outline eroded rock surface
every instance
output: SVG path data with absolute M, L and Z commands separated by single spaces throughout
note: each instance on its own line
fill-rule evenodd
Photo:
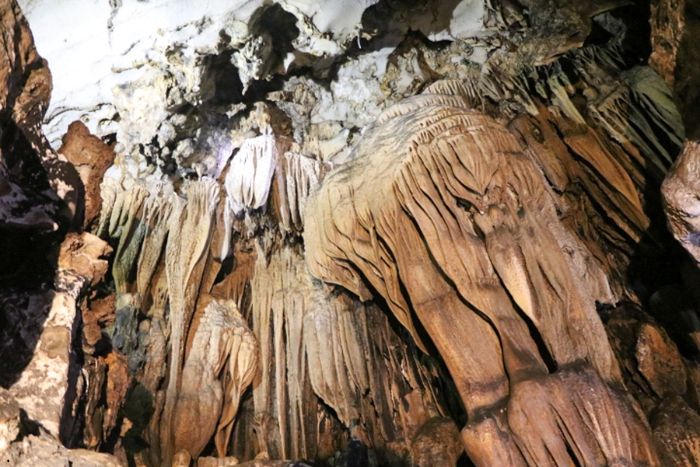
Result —
M 583 275 L 594 277 L 601 275 L 595 264 L 576 264 L 575 252 L 584 248 L 557 218 L 553 197 L 535 163 L 511 133 L 489 117 L 469 109 L 465 98 L 427 93 L 388 111 L 375 127 L 366 133 L 350 162 L 328 176 L 307 213 L 305 239 L 309 269 L 321 279 L 338 284 L 368 299 L 367 282 L 382 295 L 399 321 L 415 332 L 412 310 L 446 362 L 469 416 L 479 420 L 468 424 L 463 433 L 468 453 L 479 465 L 566 463 L 570 457 L 563 438 L 573 445 L 573 461 L 586 464 L 625 458 L 632 463 L 657 463 L 646 427 L 623 398 L 604 385 L 620 383 L 620 374 L 594 306 L 596 291 L 585 288 Z M 600 397 L 601 409 L 569 412 L 584 386 Z M 607 434 L 590 430 L 588 420 L 612 420 Z M 564 427 L 558 445 L 544 440 L 554 432 L 556 418 Z M 577 372 L 567 369 L 587 361 Z M 535 413 L 543 425 L 531 423 Z M 537 399 L 543 401 L 539 410 L 534 408 Z
M 6 451 L 0 454 L 0 461 L 7 465 L 30 465 L 40 467 L 53 467 L 58 466 L 73 467 L 120 467 L 124 465 L 111 455 L 83 449 L 67 449 L 54 440 L 31 435 L 14 444 Z
M 98 138 L 90 134 L 88 130 L 82 122 L 76 121 L 69 126 L 67 132 L 63 138 L 62 144 L 58 152 L 66 158 L 76 169 L 82 183 L 84 204 L 81 208 L 82 226 L 89 226 L 99 215 L 101 207 L 100 185 L 105 172 L 112 164 L 115 156 L 113 150 Z
M 0 276 L 10 286 L 0 290 L 0 354 L 22 356 L 0 361 L 0 448 L 10 463 L 94 465 L 462 465 L 697 465 L 700 394 L 700 324 L 693 280 L 700 274 L 674 245 L 661 210 L 667 210 L 671 232 L 694 255 L 697 182 L 692 117 L 693 2 L 652 2 L 651 12 L 635 2 L 514 0 L 319 2 L 208 2 L 197 7 L 180 0 L 82 4 L 78 15 L 74 3 L 20 0 L 53 71 L 55 90 L 49 107 L 51 78 L 16 4 L 0 0 L 3 31 L 0 155 L 0 244 L 14 254 L 0 256 Z
M 696 264 L 700 264 L 700 196 L 700 178 L 698 174 L 700 170 L 700 142 L 689 140 L 685 144 L 672 170 L 664 181 L 663 190 L 666 211 L 670 228 L 676 238 L 690 254 L 694 259 Z

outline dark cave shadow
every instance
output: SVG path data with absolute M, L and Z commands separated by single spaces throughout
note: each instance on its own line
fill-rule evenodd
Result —
M 50 308 L 54 294 L 50 287 L 57 266 L 58 246 L 58 236 L 53 232 L 45 232 L 33 225 L 23 229 L 1 226 L 0 231 L 0 386 L 7 389 L 17 382 L 33 355 Z M 29 198 L 28 203 L 51 207 L 52 201 L 41 193 L 50 189 L 46 172 L 27 138 L 10 118 L 4 123 L 0 145 L 6 166 L 8 180 L 22 188 Z
M 70 163 L 56 159 L 45 165 L 37 152 L 50 147 L 42 134 L 39 143 L 46 146 L 36 150 L 23 130 L 8 115 L 1 119 L 0 149 L 7 171 L 7 180 L 21 188 L 29 200 L 12 209 L 26 209 L 36 207 L 43 207 L 57 227 L 52 231 L 45 225 L 28 225 L 21 228 L 15 225 L 0 225 L 0 387 L 8 389 L 18 381 L 34 355 L 53 301 L 56 295 L 58 258 L 61 241 L 70 228 L 82 222 L 82 214 L 73 217 L 67 205 L 51 188 L 49 171 L 72 183 L 74 200 L 84 200 L 84 188 L 76 170 Z M 75 204 L 80 213 L 85 208 L 82 202 Z M 80 322 L 77 318 L 73 326 L 79 326 Z
M 636 246 L 626 273 L 628 282 L 641 301 L 643 310 L 653 318 L 669 335 L 675 343 L 683 356 L 696 361 L 700 361 L 697 345 L 693 340 L 691 334 L 700 332 L 700 271 L 697 271 L 689 255 L 668 231 L 664 232 L 661 240 L 658 235 L 658 231 L 652 232 L 647 231 L 643 240 Z M 652 233 L 657 234 L 652 241 Z M 652 224 L 660 220 L 652 220 Z
M 11 388 L 20 378 L 24 370 L 30 363 L 42 332 L 44 323 L 48 316 L 55 293 L 51 290 L 42 291 L 38 289 L 27 298 L 27 291 L 18 291 L 17 295 L 11 293 L 0 297 L 0 387 L 7 389 Z M 16 298 L 20 302 L 12 303 L 12 298 Z M 29 307 L 33 301 L 37 306 Z M 26 295 L 20 298 L 19 294 Z
M 642 194 L 646 204 L 645 214 L 649 217 L 650 223 L 641 240 L 635 245 L 625 274 L 627 282 L 640 299 L 643 310 L 653 318 L 669 335 L 686 358 L 699 359 L 697 344 L 692 341 L 690 334 L 700 331 L 700 271 L 696 270 L 689 255 L 669 231 L 661 193 L 661 180 L 654 180 L 651 176 Z M 606 316 L 601 317 L 606 321 Z
M 429 0 L 425 1 L 413 0 L 381 0 L 366 8 L 362 15 L 361 22 L 363 31 L 373 31 L 377 33 L 368 45 L 370 50 L 377 50 L 384 47 L 396 47 L 403 39 L 411 26 L 418 26 L 420 32 L 426 36 L 449 29 L 453 12 L 461 2 L 457 0 Z M 410 12 L 406 22 L 399 20 L 400 15 Z M 439 16 L 434 15 L 439 11 Z

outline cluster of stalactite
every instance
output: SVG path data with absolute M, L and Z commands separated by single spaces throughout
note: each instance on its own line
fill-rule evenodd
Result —
M 645 185 L 659 186 L 683 138 L 682 125 L 669 93 L 658 76 L 647 69 L 633 70 L 615 80 L 616 52 L 591 49 L 571 54 L 568 74 L 557 64 L 537 72 L 536 78 L 436 82 L 422 93 L 387 110 L 364 136 L 346 165 L 331 173 L 307 207 L 305 237 L 307 261 L 314 276 L 342 287 L 365 299 L 380 295 L 396 318 L 417 337 L 417 328 L 423 328 L 445 362 L 469 416 L 462 435 L 467 455 L 478 465 L 598 465 L 622 462 L 645 466 L 669 462 L 691 465 L 697 461 L 697 422 L 669 430 L 668 422 L 654 421 L 658 452 L 639 404 L 625 395 L 624 386 L 641 373 L 651 387 L 678 385 L 656 390 L 644 412 L 668 413 L 671 399 L 694 413 L 682 396 L 693 399 L 685 387 L 686 368 L 673 343 L 643 314 L 628 314 L 624 325 L 619 312 L 611 327 L 635 328 L 629 342 L 637 342 L 636 362 L 623 375 L 595 306 L 639 300 L 625 278 L 635 248 L 650 227 Z M 675 199 L 692 197 L 687 167 L 674 176 L 683 187 Z M 496 107 L 499 97 L 523 105 L 524 113 Z M 648 354 L 658 351 L 674 362 L 672 371 Z
M 369 448 L 379 462 L 428 464 L 426 441 L 453 464 L 463 449 L 477 465 L 549 465 L 627 462 L 656 466 L 681 436 L 662 438 L 663 453 L 657 452 L 644 411 L 626 393 L 627 372 L 622 371 L 598 313 L 600 306 L 639 302 L 624 278 L 635 248 L 650 227 L 645 184 L 660 184 L 683 137 L 680 118 L 663 83 L 646 68 L 621 72 L 624 63 L 615 50 L 590 48 L 565 56 L 566 72 L 561 62 L 506 77 L 495 72 L 470 80 L 444 80 L 385 111 L 363 137 L 347 163 L 339 167 L 290 151 L 290 141 L 271 130 L 245 141 L 217 177 L 185 180 L 180 185 L 144 183 L 122 173 L 102 183 L 103 208 L 97 232 L 115 245 L 113 266 L 115 319 L 108 329 L 114 346 L 126 357 L 134 384 L 122 413 L 137 401 L 148 406 L 148 420 L 133 420 L 124 440 L 142 440 L 149 447 L 131 454 L 153 464 L 208 455 L 281 459 L 329 459 L 355 441 Z M 459 443 L 456 422 L 462 420 L 462 406 L 468 418 Z
M 0 354 L 30 353 L 28 362 L 4 358 L 0 365 L 0 451 L 13 443 L 13 459 L 29 459 L 32 443 L 46 442 L 20 423 L 20 404 L 34 428 L 70 446 L 117 453 L 134 465 L 234 465 L 241 461 L 303 460 L 330 465 L 456 465 L 461 455 L 476 465 L 697 465 L 700 461 L 700 365 L 686 356 L 700 353 L 697 312 L 688 303 L 700 258 L 699 145 L 683 133 L 693 120 L 677 111 L 678 87 L 672 82 L 678 53 L 687 49 L 688 36 L 668 28 L 679 38 L 666 55 L 656 50 L 651 59 L 663 76 L 628 60 L 620 45 L 584 46 L 580 35 L 530 64 L 503 53 L 470 77 L 453 73 L 382 112 L 341 165 L 305 153 L 271 117 L 252 121 L 235 153 L 221 157 L 212 176 L 191 172 L 187 178 L 132 174 L 113 150 L 79 123 L 72 124 L 57 154 L 49 148 L 39 128 L 51 81 L 15 4 L 0 0 L 4 44 L 11 44 L 0 57 L 0 77 L 11 92 L 0 92 L 0 123 L 0 228 L 9 247 L 32 245 L 22 232 L 46 239 L 47 246 L 27 253 L 27 258 L 55 255 L 57 264 L 47 268 L 49 278 L 1 294 Z M 689 292 L 674 283 L 649 291 L 630 278 L 656 250 L 666 255 L 662 208 L 671 233 L 688 254 L 680 268 Z M 513 26 L 524 20 L 518 10 L 494 1 L 488 13 Z M 652 14 L 676 18 L 686 7 L 672 14 L 655 4 Z M 16 274 L 16 284 L 32 275 L 25 265 Z M 10 269 L 13 257 L 2 256 L 1 266 Z M 680 322 L 664 328 L 654 318 Z M 27 49 L 13 59 L 10 49 Z M 94 457 L 106 465 L 117 459 Z M 550 2 L 532 2 L 534 10 Z
M 328 169 L 327 165 L 305 156 L 285 151 L 285 140 L 266 133 L 245 142 L 221 177 L 222 185 L 210 178 L 186 181 L 176 192 L 170 184 L 149 185 L 127 177 L 106 179 L 102 186 L 103 208 L 97 231 L 115 245 L 113 264 L 115 318 L 106 328 L 113 345 L 126 357 L 134 385 L 125 405 L 146 404 L 149 421 L 129 420 L 133 427 L 126 436 L 147 442 L 149 448 L 133 455 L 152 464 L 168 463 L 182 450 L 195 459 L 205 454 L 249 459 L 260 455 L 274 459 L 329 459 L 352 440 L 376 449 L 382 462 L 399 462 L 410 457 L 411 437 L 429 420 L 445 417 L 460 404 L 451 397 L 449 385 L 438 362 L 423 354 L 375 304 L 363 304 L 346 293 L 330 290 L 311 278 L 305 265 L 300 235 L 306 198 Z M 442 455 L 458 458 L 460 450 L 452 449 Z

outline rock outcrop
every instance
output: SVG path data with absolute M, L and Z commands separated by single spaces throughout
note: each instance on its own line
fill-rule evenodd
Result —
M 58 153 L 65 157 L 76 169 L 82 182 L 84 206 L 80 206 L 78 214 L 84 228 L 90 226 L 99 215 L 101 208 L 100 186 L 105 172 L 112 165 L 115 156 L 113 150 L 99 138 L 90 134 L 88 130 L 82 122 L 76 121 L 69 126 Z
M 669 227 L 676 238 L 694 259 L 696 266 L 700 266 L 700 196 L 700 176 L 700 145 L 697 141 L 689 140 L 685 144 L 672 170 L 666 178 L 662 187 L 665 204 L 665 210 L 668 217 Z
M 698 196 L 700 185 L 697 174 L 700 167 L 700 152 L 698 148 L 698 138 L 700 138 L 700 121 L 695 110 L 699 97 L 694 84 L 700 77 L 700 70 L 695 64 L 697 60 L 697 48 L 692 45 L 700 35 L 700 23 L 697 18 L 697 3 L 692 1 L 680 1 L 676 2 L 653 2 L 651 21 L 652 29 L 652 52 L 649 62 L 672 88 L 687 130 L 688 138 L 674 166 L 664 181 L 663 192 L 666 212 L 670 229 L 675 237 L 691 255 L 697 265 L 700 260 L 700 201 Z
M 0 33 L 3 46 L 0 59 L 0 183 L 3 187 L 0 203 L 0 223 L 2 282 L 0 290 L 0 359 L 0 381 L 2 422 L 0 448 L 3 463 L 10 465 L 55 465 L 62 462 L 77 465 L 119 465 L 112 455 L 66 449 L 60 442 L 69 444 L 74 433 L 80 430 L 78 410 L 85 382 L 81 373 L 80 339 L 80 306 L 92 293 L 92 289 L 106 277 L 111 248 L 101 239 L 87 232 L 64 234 L 73 227 L 82 197 L 82 185 L 74 167 L 51 149 L 41 129 L 51 90 L 51 75 L 45 61 L 37 54 L 27 22 L 16 3 L 8 0 L 0 2 Z

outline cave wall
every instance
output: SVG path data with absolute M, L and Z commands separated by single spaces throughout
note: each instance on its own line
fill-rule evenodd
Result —
M 209 2 L 200 9 L 179 1 L 54 2 L 5 0 L 1 5 L 4 45 L 0 177 L 6 185 L 1 206 L 4 254 L 0 351 L 15 363 L 1 369 L 2 449 L 8 462 L 71 461 L 142 465 L 285 465 L 293 461 L 324 465 L 692 465 L 699 460 L 697 269 L 697 158 L 692 101 L 693 68 L 686 65 L 694 32 L 693 3 L 507 1 L 415 2 Z

